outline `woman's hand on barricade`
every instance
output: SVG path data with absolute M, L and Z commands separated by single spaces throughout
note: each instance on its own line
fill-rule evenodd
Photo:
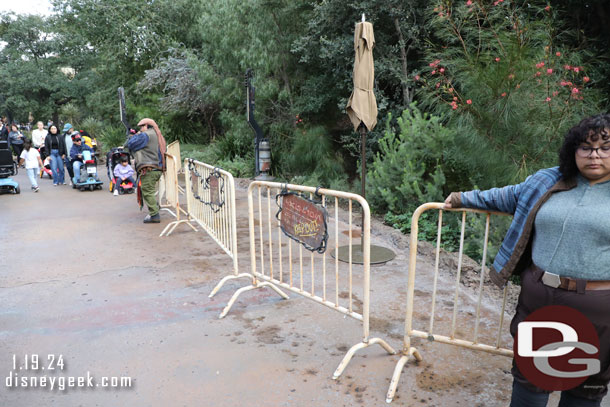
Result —
M 445 199 L 444 204 L 444 208 L 450 209 L 451 207 L 452 209 L 451 199 L 451 195 L 450 195 Z

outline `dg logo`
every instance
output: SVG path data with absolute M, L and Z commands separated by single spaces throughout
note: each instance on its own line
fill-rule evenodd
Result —
M 599 349 L 599 338 L 593 325 L 584 314 L 570 307 L 564 306 L 547 306 L 533 312 L 522 322 L 518 324 L 517 333 L 514 343 L 514 351 L 516 364 L 522 374 L 531 383 L 542 389 L 550 391 L 561 391 L 571 389 L 581 384 L 590 376 L 600 372 Z

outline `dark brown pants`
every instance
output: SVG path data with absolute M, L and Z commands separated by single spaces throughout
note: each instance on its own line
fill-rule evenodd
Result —
M 514 339 L 518 325 L 531 313 L 542 307 L 550 305 L 561 305 L 573 308 L 587 316 L 596 329 L 600 342 L 599 354 L 601 369 L 599 373 L 588 378 L 579 386 L 568 391 L 573 395 L 584 398 L 599 400 L 607 394 L 607 386 L 610 381 L 610 290 L 586 291 L 582 290 L 576 291 L 569 291 L 559 288 L 553 288 L 546 285 L 541 282 L 542 271 L 532 266 L 523 272 L 521 288 L 516 313 L 511 322 L 510 331 Z M 546 392 L 528 382 L 522 375 L 513 360 L 512 374 L 516 380 L 530 390 L 538 392 Z

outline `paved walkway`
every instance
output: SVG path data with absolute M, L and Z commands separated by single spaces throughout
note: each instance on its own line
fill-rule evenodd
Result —
M 244 294 L 224 320 L 216 318 L 232 294 L 245 281 L 229 283 L 213 300 L 206 296 L 220 278 L 231 272 L 231 261 L 204 232 L 194 232 L 182 225 L 171 237 L 157 237 L 170 218 L 165 212 L 160 225 L 143 225 L 144 212 L 139 212 L 133 195 L 115 197 L 107 191 L 81 192 L 66 186 L 53 187 L 48 179 L 42 180 L 40 193 L 30 193 L 27 177 L 21 172 L 16 178 L 22 185 L 21 195 L 0 195 L 0 407 L 32 406 L 356 406 L 385 405 L 385 393 L 398 356 L 388 356 L 377 346 L 358 353 L 338 382 L 329 378 L 348 348 L 360 340 L 361 328 L 358 322 L 293 294 L 286 302 L 267 289 Z M 424 363 L 407 365 L 393 406 L 507 406 L 510 386 L 510 360 L 423 342 Z M 406 252 L 404 248 L 393 262 L 373 269 L 373 299 L 385 305 L 372 321 L 372 336 L 382 336 L 399 350 L 403 328 Z M 61 377 L 89 375 L 99 384 L 103 376 L 131 377 L 132 388 L 112 389 L 98 387 L 83 389 L 6 388 L 6 377 L 38 376 Z M 241 267 L 246 270 L 249 263 L 245 190 L 238 189 L 238 230 Z M 25 355 L 39 355 L 39 371 L 24 366 Z M 49 371 L 49 356 L 65 361 L 64 370 Z M 378 231 L 375 243 L 392 244 L 388 230 Z M 14 354 L 17 365 L 11 376 Z

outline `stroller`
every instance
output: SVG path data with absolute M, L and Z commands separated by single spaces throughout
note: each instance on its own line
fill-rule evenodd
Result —
M 19 184 L 10 178 L 9 177 L 18 173 L 18 168 L 16 163 L 14 162 L 11 151 L 8 144 L 8 140 L 0 140 L 0 191 L 5 192 L 11 192 L 18 195 L 20 192 Z
M 129 194 L 134 193 L 136 189 L 134 184 L 130 182 L 121 182 L 118 189 L 116 184 L 116 180 L 114 176 L 114 170 L 116 166 L 120 165 L 122 157 L 126 157 L 131 165 L 130 154 L 121 147 L 116 147 L 111 149 L 107 154 L 107 159 L 106 163 L 107 167 L 108 177 L 110 181 L 109 186 L 109 190 L 112 194 L 116 188 L 119 194 Z
M 73 189 L 79 188 L 82 191 L 88 188 L 91 192 L 95 189 L 102 189 L 102 183 L 97 174 L 97 168 L 96 161 L 92 155 L 91 151 L 85 150 L 82 152 L 83 158 L 83 164 L 80 169 L 80 174 L 74 174 L 73 183 Z
M 47 176 L 52 179 L 52 172 L 50 164 L 50 156 L 47 155 L 44 146 L 41 146 L 38 150 L 40 155 L 43 162 L 43 166 L 40 170 L 39 178 L 40 176 L 41 180 L 45 174 L 49 175 Z

